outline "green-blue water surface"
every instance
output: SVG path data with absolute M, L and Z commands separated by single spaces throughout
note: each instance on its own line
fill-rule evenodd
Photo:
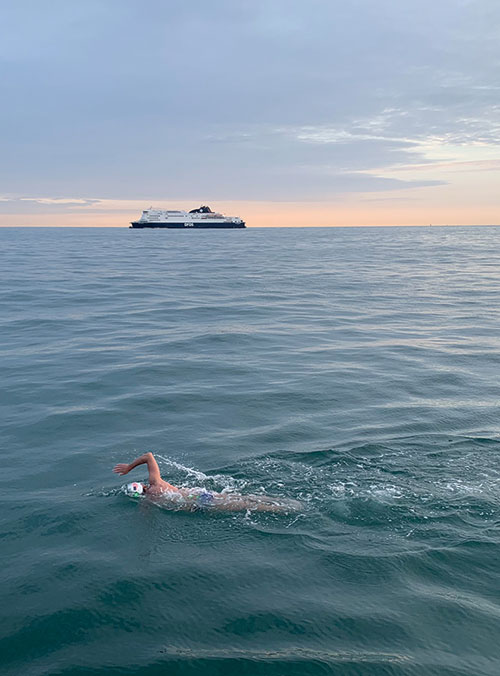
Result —
M 4 229 L 0 229 L 1 488 L 0 661 L 5 676 L 138 674 L 306 676 L 320 674 L 348 676 L 497 676 L 500 671 L 500 381 L 500 228 L 256 229 L 220 232 L 135 231 L 124 229 Z M 177 484 L 293 498 L 305 503 L 300 515 L 181 513 L 125 497 L 111 468 L 148 450 L 156 452 L 165 479 Z M 140 468 L 132 477 L 145 479 Z

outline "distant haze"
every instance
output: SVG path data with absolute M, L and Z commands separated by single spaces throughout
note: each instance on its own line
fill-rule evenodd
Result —
M 485 224 L 500 223 L 500 2 L 494 0 L 134 0 L 19 0 L 3 4 L 0 23 L 0 119 L 1 141 L 0 225 L 126 225 L 146 207 L 193 208 L 202 204 L 244 218 L 250 226 Z

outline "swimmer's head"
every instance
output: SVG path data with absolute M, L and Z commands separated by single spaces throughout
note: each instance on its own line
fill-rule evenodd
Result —
M 142 483 L 134 482 L 133 483 L 127 484 L 126 489 L 127 494 L 133 497 L 138 497 L 143 494 L 145 493 L 145 489 Z

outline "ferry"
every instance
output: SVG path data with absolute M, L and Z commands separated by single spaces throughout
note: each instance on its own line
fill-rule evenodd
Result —
M 143 211 L 139 220 L 131 222 L 130 228 L 147 228 L 204 229 L 215 228 L 219 229 L 226 228 L 246 228 L 245 222 L 240 217 L 229 217 L 213 211 L 207 206 L 202 206 L 189 212 L 177 210 L 166 210 L 150 208 Z

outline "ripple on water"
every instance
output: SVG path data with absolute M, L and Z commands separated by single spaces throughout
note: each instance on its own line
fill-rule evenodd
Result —
M 499 255 L 497 229 L 250 229 L 239 233 L 143 233 L 117 229 L 1 230 L 3 259 L 0 274 L 3 457 L 1 526 L 2 538 L 1 654 L 6 674 L 218 674 L 309 674 L 441 676 L 498 676 L 498 570 L 500 461 L 498 431 Z M 297 515 L 180 513 L 124 497 L 109 468 L 146 450 L 157 451 L 163 473 L 174 483 L 230 492 L 265 493 L 303 501 L 304 511 Z

